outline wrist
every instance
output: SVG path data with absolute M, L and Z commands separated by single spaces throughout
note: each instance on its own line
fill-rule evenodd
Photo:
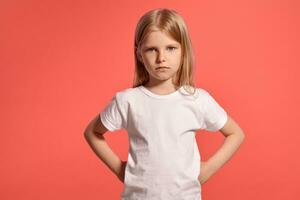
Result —
M 210 159 L 206 161 L 207 169 L 209 173 L 209 174 L 213 174 L 217 169 L 217 167 L 211 159 Z
M 115 166 L 114 170 L 113 170 L 116 176 L 120 176 L 122 169 L 123 162 L 120 158 L 117 162 L 116 166 Z

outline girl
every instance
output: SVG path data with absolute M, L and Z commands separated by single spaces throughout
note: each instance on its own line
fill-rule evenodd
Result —
M 193 79 L 193 59 L 192 46 L 184 20 L 176 11 L 169 9 L 156 9 L 148 12 L 140 18 L 136 28 L 135 37 L 135 74 L 133 87 L 117 92 L 106 107 L 90 122 L 85 131 L 85 138 L 95 153 L 112 171 L 124 184 L 124 189 L 120 197 L 123 200 L 201 200 L 201 185 L 205 182 L 223 165 L 227 162 L 242 142 L 245 137 L 242 130 L 237 124 L 206 90 L 194 86 Z M 226 138 L 220 149 L 207 161 L 201 161 L 199 152 L 195 137 L 196 131 L 201 129 L 213 132 L 220 131 Z M 130 147 L 127 161 L 122 161 L 108 146 L 103 135 L 107 131 L 112 132 L 123 128 L 128 132 Z

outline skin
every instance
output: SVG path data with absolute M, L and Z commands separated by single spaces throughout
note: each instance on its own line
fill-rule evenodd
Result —
M 150 81 L 144 86 L 154 93 L 161 95 L 168 94 L 174 92 L 176 88 L 173 82 L 176 72 L 179 68 L 181 62 L 180 58 L 182 53 L 180 44 L 164 33 L 158 30 L 155 30 L 148 35 L 140 49 L 137 49 L 136 53 L 139 60 L 144 63 L 144 65 L 150 76 Z M 198 179 L 202 185 L 227 162 L 228 162 L 244 140 L 245 136 L 243 131 L 230 115 L 228 115 L 228 119 L 224 126 L 219 130 L 225 138 L 224 142 L 220 148 L 206 161 L 201 161 L 201 167 Z M 108 131 L 99 118 L 99 115 L 96 115 L 86 128 L 84 134 L 85 138 L 97 156 L 105 163 L 121 182 L 124 182 L 125 168 L 127 161 L 122 161 L 111 149 L 106 142 L 103 135 Z M 155 70 L 159 66 L 167 66 L 169 69 L 162 71 Z
M 175 91 L 177 87 L 173 84 L 176 73 L 180 66 L 181 62 L 181 57 L 182 51 L 180 43 L 173 39 L 168 35 L 154 28 L 145 39 L 140 48 L 136 50 L 137 57 L 144 65 L 146 69 L 149 74 L 149 82 L 146 84 L 144 86 L 154 93 L 162 95 L 171 93 Z M 157 70 L 156 68 L 160 66 L 166 66 L 169 68 L 165 70 Z

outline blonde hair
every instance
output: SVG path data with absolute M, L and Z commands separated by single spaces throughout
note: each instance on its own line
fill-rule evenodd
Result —
M 190 94 L 194 94 L 195 92 L 195 85 L 193 81 L 194 69 L 194 57 L 192 48 L 192 44 L 190 39 L 186 25 L 183 19 L 175 10 L 171 9 L 162 8 L 158 8 L 147 12 L 141 17 L 137 24 L 135 32 L 134 45 L 135 72 L 134 75 L 133 87 L 143 85 L 149 81 L 149 75 L 143 63 L 137 58 L 136 52 L 140 47 L 147 35 L 151 32 L 152 28 L 156 28 L 165 33 L 171 36 L 176 41 L 181 44 L 182 52 L 181 64 L 176 74 L 174 86 L 179 87 L 183 86 L 185 90 Z M 190 87 L 191 87 L 194 88 L 194 92 L 189 92 Z M 186 89 L 185 86 L 191 86 Z

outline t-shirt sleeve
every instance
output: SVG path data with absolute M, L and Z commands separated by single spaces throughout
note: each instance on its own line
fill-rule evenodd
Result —
M 224 126 L 227 121 L 227 113 L 215 99 L 207 92 L 205 92 L 204 99 L 203 103 L 204 101 L 203 110 L 204 110 L 203 115 L 203 129 L 211 132 L 215 132 L 219 130 Z
M 116 94 L 111 100 L 104 108 L 100 113 L 100 118 L 104 126 L 110 131 L 116 131 L 120 129 L 125 128 L 125 124 L 124 115 L 122 115 L 121 108 L 122 104 L 117 101 Z

